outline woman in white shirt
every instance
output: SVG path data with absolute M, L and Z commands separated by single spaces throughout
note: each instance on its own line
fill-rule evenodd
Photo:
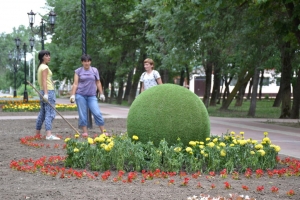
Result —
M 150 88 L 157 85 L 162 84 L 163 84 L 161 78 L 161 77 L 158 71 L 154 70 L 154 62 L 152 59 L 148 58 L 144 60 L 144 64 L 145 72 L 141 75 L 140 80 L 140 82 L 142 82 L 141 92 Z

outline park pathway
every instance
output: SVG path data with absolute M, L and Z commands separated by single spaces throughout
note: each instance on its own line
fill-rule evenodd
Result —
M 284 123 L 291 122 L 300 123 L 300 120 L 288 119 L 278 119 L 244 118 L 232 118 L 210 117 L 211 129 L 211 135 L 221 135 L 224 133 L 234 131 L 236 134 L 240 132 L 245 132 L 245 139 L 251 138 L 260 141 L 264 136 L 263 132 L 268 132 L 270 138 L 273 144 L 279 145 L 281 148 L 280 154 L 300 159 L 300 128 L 296 128 L 287 126 L 280 126 L 273 123 L 274 122 L 280 122 Z M 101 111 L 105 118 L 127 118 L 129 108 L 123 106 L 115 105 L 104 103 L 99 103 Z M 21 119 L 36 119 L 36 116 L 0 116 L 0 120 L 10 120 Z M 69 104 L 69 99 L 61 98 L 57 99 L 57 103 Z M 78 115 L 63 115 L 66 119 L 71 118 L 78 117 Z M 61 118 L 58 114 L 56 118 Z

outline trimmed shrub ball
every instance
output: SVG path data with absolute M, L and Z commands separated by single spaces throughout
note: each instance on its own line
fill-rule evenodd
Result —
M 153 142 L 156 147 L 163 138 L 171 145 L 178 143 L 177 139 L 180 138 L 184 145 L 188 145 L 189 141 L 205 141 L 206 138 L 210 136 L 210 122 L 206 107 L 205 106 L 198 96 L 182 86 L 171 84 L 163 84 L 151 88 L 143 92 L 135 99 L 130 108 L 127 119 L 127 131 L 130 138 L 134 135 L 137 135 L 142 143 Z

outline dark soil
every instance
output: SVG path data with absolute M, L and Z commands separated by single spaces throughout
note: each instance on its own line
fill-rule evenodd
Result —
M 138 199 L 169 199 L 184 200 L 193 195 L 208 194 L 215 197 L 220 195 L 227 197 L 231 194 L 247 195 L 258 200 L 289 199 L 300 200 L 300 190 L 299 185 L 300 177 L 277 177 L 269 178 L 266 174 L 260 178 L 254 178 L 247 179 L 241 174 L 239 180 L 234 180 L 230 175 L 224 179 L 218 176 L 207 179 L 207 175 L 203 174 L 195 180 L 190 173 L 186 176 L 190 179 L 187 186 L 182 186 L 183 180 L 180 176 L 176 176 L 165 179 L 161 178 L 155 178 L 152 180 L 146 180 L 145 183 L 141 183 L 142 175 L 138 172 L 138 178 L 131 183 L 114 182 L 112 178 L 117 177 L 117 172 L 113 171 L 107 181 L 103 181 L 100 176 L 93 181 L 85 177 L 81 179 L 71 178 L 50 177 L 39 172 L 33 173 L 22 172 L 10 169 L 10 161 L 25 158 L 38 159 L 43 156 L 49 157 L 56 155 L 65 156 L 65 150 L 61 148 L 53 148 L 53 145 L 58 144 L 62 146 L 65 140 L 57 141 L 50 141 L 42 140 L 37 142 L 46 144 L 50 144 L 50 148 L 43 147 L 37 148 L 27 146 L 20 144 L 20 137 L 33 136 L 35 133 L 35 119 L 29 119 L 17 120 L 9 119 L 7 120 L 0 120 L 0 126 L 1 144 L 0 165 L 1 169 L 0 174 L 0 199 L 96 199 L 104 200 L 109 199 L 121 200 Z M 126 132 L 126 119 L 105 119 L 107 132 L 118 134 Z M 53 124 L 53 133 L 61 136 L 64 138 L 74 135 L 74 130 L 70 128 L 64 120 L 60 119 L 56 119 Z M 29 116 L 37 116 L 37 113 L 4 113 L 0 111 L 0 116 L 12 116 L 16 115 Z M 73 126 L 77 128 L 77 119 L 67 119 Z M 99 128 L 94 128 L 89 131 L 89 134 L 99 134 Z M 271 186 L 275 186 L 279 188 L 278 193 L 271 193 Z M 285 193 L 291 189 L 295 191 L 295 195 L 290 197 Z M 63 116 L 70 115 L 77 115 L 77 112 L 62 112 Z M 231 189 L 225 189 L 224 182 L 231 183 Z M 264 186 L 264 190 L 260 192 L 256 191 L 257 186 Z M 249 187 L 248 191 L 242 190 L 242 184 Z M 174 184 L 169 184 L 170 179 L 174 179 Z M 210 189 L 212 184 L 216 186 L 214 189 Z M 202 188 L 196 187 L 200 183 Z

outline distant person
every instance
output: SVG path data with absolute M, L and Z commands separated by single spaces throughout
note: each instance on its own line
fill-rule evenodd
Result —
M 163 84 L 161 78 L 161 77 L 158 71 L 154 70 L 154 62 L 152 59 L 148 58 L 144 60 L 144 64 L 145 72 L 141 75 L 140 80 L 140 82 L 142 82 L 141 92 L 150 88 L 157 85 L 162 84 Z
M 105 133 L 106 131 L 104 128 L 104 120 L 100 111 L 97 98 L 97 88 L 100 94 L 100 100 L 105 101 L 105 97 L 103 93 L 102 87 L 99 74 L 97 68 L 91 66 L 92 58 L 88 55 L 82 55 L 81 60 L 83 66 L 75 70 L 74 81 L 71 94 L 70 101 L 72 103 L 76 102 L 78 110 L 79 118 L 79 127 L 81 127 L 83 131 L 83 135 L 87 136 L 87 127 L 88 123 L 87 112 L 89 108 L 95 120 L 95 124 L 100 128 L 101 133 Z
M 48 68 L 48 64 L 50 61 L 50 52 L 45 50 L 41 50 L 38 55 L 38 58 L 40 62 L 38 68 L 37 76 L 38 78 L 38 83 L 40 87 L 40 92 L 43 96 L 42 98 L 40 95 L 40 111 L 38 117 L 36 121 L 36 134 L 40 134 L 41 129 L 44 122 L 45 122 L 46 136 L 46 140 L 60 140 L 60 138 L 56 136 L 51 134 L 52 127 L 52 123 L 56 115 L 56 112 L 51 106 L 55 107 L 56 98 L 55 94 L 54 85 L 52 79 L 52 73 L 49 67 Z

